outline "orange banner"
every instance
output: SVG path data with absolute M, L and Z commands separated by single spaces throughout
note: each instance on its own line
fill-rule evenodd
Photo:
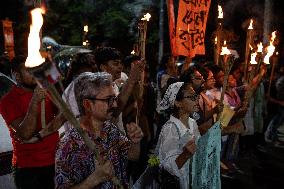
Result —
M 175 26 L 176 26 L 175 22 L 174 5 L 173 0 L 167 0 L 167 6 L 168 16 L 169 28 L 169 32 L 171 51 L 173 56 L 177 56 L 176 47 L 176 36 L 175 32 L 176 30 Z
M 179 4 L 178 17 L 177 25 L 176 30 L 176 47 L 177 55 L 181 55 L 185 56 L 194 57 L 196 54 L 203 55 L 205 54 L 205 42 L 204 44 L 207 19 L 209 11 L 211 0 L 180 0 Z
M 12 21 L 6 20 L 2 20 L 3 27 L 4 43 L 5 51 L 7 51 L 10 59 L 11 60 L 15 57 L 14 48 L 14 38 L 12 25 Z

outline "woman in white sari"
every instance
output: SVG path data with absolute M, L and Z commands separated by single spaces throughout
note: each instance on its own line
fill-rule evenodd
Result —
M 164 124 L 160 134 L 157 146 L 157 150 L 158 156 L 160 160 L 160 167 L 164 168 L 170 173 L 178 177 L 179 179 L 181 189 L 187 189 L 191 188 L 191 161 L 192 157 L 196 150 L 196 142 L 200 136 L 198 129 L 197 123 L 190 117 L 193 112 L 197 112 L 199 108 L 198 101 L 199 97 L 192 88 L 185 87 L 183 82 L 178 82 L 170 85 L 167 90 L 165 94 L 163 99 L 157 109 L 159 111 L 170 109 L 172 113 L 169 120 Z

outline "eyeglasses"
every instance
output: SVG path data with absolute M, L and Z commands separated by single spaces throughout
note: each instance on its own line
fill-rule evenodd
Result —
M 182 97 L 184 98 L 188 98 L 192 101 L 195 101 L 199 99 L 199 95 L 198 94 L 194 94 L 194 95 Z
M 112 106 L 114 102 L 118 100 L 118 97 L 116 96 L 113 96 L 103 99 L 92 97 L 87 97 L 84 99 L 94 100 L 98 100 L 107 102 L 108 106 L 111 107 Z

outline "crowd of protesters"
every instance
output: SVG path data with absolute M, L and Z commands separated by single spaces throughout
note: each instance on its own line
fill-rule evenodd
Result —
M 278 147 L 284 147 L 284 117 L 283 111 L 284 75 L 281 71 L 276 73 L 273 79 L 271 91 L 275 91 L 274 95 L 267 94 L 269 79 L 267 67 L 261 66 L 259 72 L 248 83 L 244 77 L 244 65 L 236 61 L 228 77 L 228 86 L 223 90 L 224 72 L 222 67 L 210 62 L 186 59 L 181 66 L 177 66 L 175 59 L 168 55 L 164 56 L 161 64 L 165 67 L 159 70 L 155 79 L 150 78 L 149 69 L 146 62 L 137 55 L 130 55 L 124 58 L 117 49 L 110 47 L 99 47 L 89 53 L 79 53 L 73 58 L 63 81 L 64 90 L 57 86 L 64 100 L 80 124 L 80 128 L 87 136 L 99 152 L 97 160 L 93 151 L 88 148 L 79 132 L 63 115 L 59 108 L 52 102 L 49 92 L 38 85 L 35 79 L 24 65 L 26 59 L 26 55 L 17 55 L 11 62 L 5 57 L 1 57 L 1 72 L 5 77 L 1 75 L 1 88 L 0 113 L 9 129 L 12 140 L 13 148 L 12 166 L 3 175 L 12 171 L 16 187 L 20 189 L 48 189 L 55 188 L 59 189 L 76 188 L 118 188 L 118 184 L 124 188 L 130 188 L 140 178 L 147 166 L 148 155 L 152 153 L 156 154 L 160 161 L 160 168 L 168 174 L 175 183 L 160 184 L 160 188 L 191 188 L 191 161 L 198 147 L 197 142 L 218 120 L 219 115 L 226 106 L 236 112 L 227 127 L 219 128 L 222 135 L 220 155 L 220 168 L 222 176 L 231 176 L 239 169 L 237 162 L 239 155 L 250 147 L 252 140 L 256 145 L 260 138 Z M 42 113 L 41 102 L 45 102 L 45 118 L 46 125 L 42 125 Z M 275 113 L 271 114 L 267 109 L 272 107 Z M 224 90 L 224 99 L 221 103 L 221 95 Z M 253 94 L 249 99 L 248 90 Z

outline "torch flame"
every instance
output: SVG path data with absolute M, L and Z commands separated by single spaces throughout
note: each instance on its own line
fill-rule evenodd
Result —
M 32 19 L 32 23 L 30 27 L 30 32 L 28 38 L 28 56 L 26 60 L 25 65 L 27 67 L 35 67 L 41 65 L 44 61 L 45 63 L 45 58 L 42 57 L 39 51 L 40 49 L 41 44 L 40 37 L 40 31 L 43 24 L 43 19 L 42 14 L 45 12 L 40 8 L 36 8 L 31 11 Z
M 253 19 L 250 20 L 250 24 L 248 28 L 250 30 L 254 29 L 253 28 L 253 24 L 252 26 L 253 23 Z
M 266 64 L 270 64 L 269 59 L 273 54 L 275 50 L 275 45 L 274 47 L 273 43 L 276 37 L 276 31 L 272 32 L 272 35 L 270 41 L 270 45 L 266 48 L 267 52 L 266 56 L 264 58 L 264 63 Z
M 275 31 L 273 32 L 272 33 L 272 34 L 270 42 L 273 43 L 276 37 L 276 31 Z
M 221 6 L 219 4 L 218 6 L 218 18 L 221 18 L 219 19 L 223 18 L 223 11 Z
M 261 53 L 263 50 L 263 46 L 261 41 L 257 46 L 258 48 L 257 52 Z
M 257 64 L 256 58 L 257 54 L 257 52 L 253 52 L 255 53 L 251 53 L 251 57 L 250 64 Z
M 135 53 L 134 49 L 133 51 L 132 49 L 131 54 L 134 55 Z
M 88 32 L 88 25 L 85 25 L 84 28 L 84 32 Z
M 226 45 L 226 41 L 224 41 L 224 46 L 222 46 L 222 50 L 220 54 L 221 55 L 230 55 L 231 53 L 227 47 Z
M 149 21 L 151 17 L 152 16 L 148 13 L 146 13 L 143 18 L 140 19 L 143 20 Z
M 215 44 L 217 44 L 218 40 L 217 35 L 215 38 Z

